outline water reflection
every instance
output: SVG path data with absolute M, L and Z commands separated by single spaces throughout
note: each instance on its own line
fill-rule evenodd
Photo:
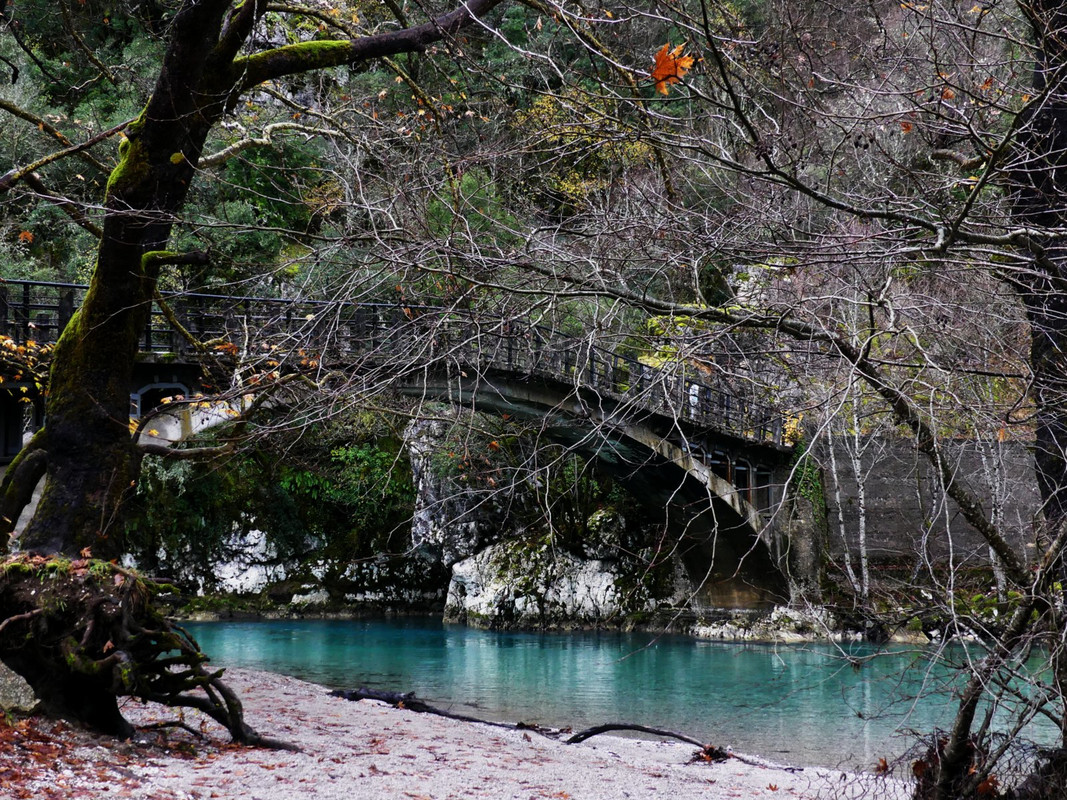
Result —
M 232 622 L 188 625 L 217 664 L 253 667 L 294 675 L 335 688 L 369 687 L 414 692 L 437 705 L 494 719 L 580 727 L 611 721 L 632 722 L 680 731 L 709 742 L 788 762 L 869 769 L 882 756 L 893 757 L 908 746 L 900 730 L 928 731 L 951 721 L 949 672 L 943 667 L 930 665 L 921 651 L 899 647 L 865 662 L 874 651 L 870 646 L 730 644 L 673 636 L 602 633 L 539 634 L 487 632 L 425 620 L 397 620 Z

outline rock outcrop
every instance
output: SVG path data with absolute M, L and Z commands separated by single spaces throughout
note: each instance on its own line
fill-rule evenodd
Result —
M 447 568 L 469 557 L 504 536 L 513 525 L 509 520 L 506 500 L 490 487 L 461 486 L 451 475 L 443 474 L 440 463 L 446 450 L 450 423 L 441 419 L 412 421 L 404 432 L 415 490 L 415 505 L 412 518 L 411 539 L 412 548 Z

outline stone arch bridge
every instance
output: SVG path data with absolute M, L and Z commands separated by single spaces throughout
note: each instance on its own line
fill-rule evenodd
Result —
M 699 606 L 751 607 L 781 600 L 787 591 L 784 567 L 790 546 L 784 525 L 775 522 L 788 478 L 793 449 L 783 440 L 782 417 L 769 407 L 677 370 L 658 368 L 589 337 L 567 336 L 522 318 L 480 314 L 472 310 L 379 303 L 338 303 L 187 293 L 164 298 L 170 314 L 154 305 L 143 336 L 131 394 L 131 418 L 147 413 L 165 397 L 202 392 L 202 358 L 169 320 L 175 320 L 199 341 L 214 341 L 218 352 L 241 356 L 249 371 L 284 370 L 297 360 L 305 367 L 339 370 L 404 394 L 538 423 L 543 434 L 600 460 L 645 501 L 670 507 L 685 547 L 682 560 L 702 595 Z M 85 285 L 10 280 L 0 284 L 0 333 L 18 344 L 55 342 L 84 296 Z M 8 461 L 18 453 L 26 430 L 41 424 L 41 403 L 35 387 L 9 379 L 0 386 L 0 454 Z M 160 441 L 176 441 L 231 418 L 234 408 L 225 404 L 178 404 L 151 423 Z

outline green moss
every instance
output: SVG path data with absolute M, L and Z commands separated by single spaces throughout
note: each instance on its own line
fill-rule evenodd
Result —
M 801 437 L 796 443 L 793 458 L 793 465 L 789 489 L 798 497 L 804 498 L 811 503 L 815 518 L 815 523 L 820 529 L 824 529 L 826 525 L 826 515 L 825 494 L 821 469 L 808 452 L 808 442 Z
M 141 114 L 126 127 L 119 145 L 119 162 L 109 177 L 106 188 L 106 196 L 110 196 L 125 184 L 135 182 L 142 179 L 146 176 L 149 166 L 143 146 L 139 145 L 138 140 L 145 123 L 145 113 L 143 109 Z
M 121 143 L 119 148 L 120 160 L 108 178 L 105 197 L 110 197 L 119 192 L 142 181 L 147 178 L 151 169 L 144 146 L 136 139 L 127 138 Z
M 141 259 L 143 269 L 147 272 L 154 266 L 160 265 L 174 258 L 179 255 L 175 251 L 165 250 L 155 250 L 144 253 Z
M 253 85 L 273 75 L 312 71 L 337 66 L 346 62 L 352 51 L 351 45 L 348 41 L 326 40 L 322 41 L 308 41 L 284 46 L 234 60 L 234 67 L 236 74 L 242 76 L 249 85 Z
M 137 674 L 133 664 L 129 662 L 122 662 L 117 665 L 116 669 L 120 683 L 123 689 L 128 692 L 132 691 L 136 685 L 137 681 Z
M 44 576 L 51 576 L 65 575 L 70 572 L 71 563 L 68 559 L 61 557 L 55 557 L 45 562 L 42 566 L 41 571 Z

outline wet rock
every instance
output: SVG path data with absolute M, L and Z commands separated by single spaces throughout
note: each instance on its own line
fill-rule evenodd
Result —
M 775 642 L 794 643 L 825 640 L 845 640 L 858 639 L 860 635 L 841 632 L 837 620 L 826 610 L 815 606 L 801 608 L 784 606 L 777 606 L 768 613 L 747 611 L 724 614 L 722 618 L 696 624 L 691 631 L 693 635 L 703 638 L 731 641 Z

